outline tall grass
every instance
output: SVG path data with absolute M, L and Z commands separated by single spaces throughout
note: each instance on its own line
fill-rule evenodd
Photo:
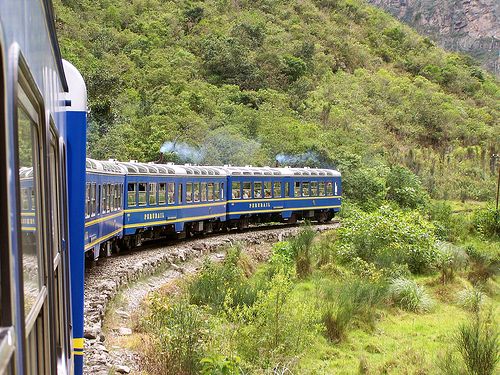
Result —
M 462 248 L 447 242 L 439 242 L 437 247 L 438 251 L 438 255 L 436 261 L 436 265 L 437 269 L 441 272 L 441 282 L 444 284 L 453 280 L 457 271 L 465 267 L 468 261 L 468 257 L 466 253 Z
M 290 243 L 293 255 L 294 255 L 296 267 L 297 277 L 301 279 L 305 278 L 310 275 L 312 270 L 311 263 L 311 249 L 313 241 L 316 235 L 315 231 L 309 225 L 305 225 L 299 233 Z
M 477 288 L 467 288 L 457 293 L 457 302 L 459 306 L 465 309 L 476 313 L 480 311 L 481 307 L 484 303 L 487 296 Z
M 494 320 L 491 311 L 485 315 L 478 313 L 467 323 L 461 325 L 458 332 L 455 337 L 455 343 L 463 359 L 469 374 L 478 375 L 489 375 L 494 374 L 500 357 L 499 332 Z
M 200 273 L 189 282 L 188 287 L 189 303 L 201 306 L 209 306 L 215 311 L 219 311 L 223 308 L 229 293 L 233 305 L 250 305 L 254 303 L 257 297 L 257 289 L 250 284 L 241 267 L 241 250 L 238 246 L 228 249 L 226 257 L 222 264 L 218 264 L 208 261 L 205 262 Z
M 340 284 L 324 286 L 320 294 L 320 298 L 325 300 L 322 315 L 322 320 L 327 338 L 334 342 L 338 342 L 345 338 L 347 331 L 356 319 L 372 325 L 374 321 L 376 308 L 386 296 L 386 288 L 384 284 L 368 282 L 362 279 L 355 279 Z
M 390 295 L 395 304 L 405 310 L 415 312 L 427 312 L 431 310 L 434 304 L 431 298 L 427 293 L 424 288 L 412 280 L 401 278 L 397 278 L 390 283 L 389 290 Z
M 156 295 L 150 299 L 150 312 L 144 324 L 147 330 L 153 334 L 153 346 L 146 348 L 147 357 L 146 364 L 151 373 L 159 373 L 167 375 L 194 374 L 200 370 L 200 360 L 204 357 L 208 328 L 207 323 L 202 310 L 184 300 L 175 300 L 171 301 L 167 298 Z

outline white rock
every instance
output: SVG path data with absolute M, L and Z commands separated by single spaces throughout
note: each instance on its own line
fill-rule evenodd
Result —
M 119 334 L 123 336 L 130 335 L 132 334 L 132 329 L 125 327 L 120 327 L 119 330 Z
M 124 374 L 129 374 L 131 370 L 130 367 L 123 365 L 117 365 L 115 369 L 117 373 Z

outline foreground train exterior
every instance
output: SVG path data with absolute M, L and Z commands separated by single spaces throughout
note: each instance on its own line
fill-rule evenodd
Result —
M 0 119 L 0 231 L 0 374 L 78 374 L 82 372 L 83 332 L 83 283 L 84 261 L 83 248 L 72 243 L 72 238 L 83 238 L 84 214 L 84 182 L 81 177 L 85 172 L 86 97 L 83 79 L 74 67 L 61 59 L 54 26 L 52 7 L 49 0 L 1 0 L 0 5 L 0 88 L 1 92 Z M 77 180 L 73 174 L 80 172 Z
M 331 219 L 340 208 L 341 200 L 341 177 L 339 171 L 328 169 L 302 168 L 230 167 L 183 165 L 87 160 L 87 170 L 85 202 L 85 225 L 84 246 L 88 258 L 96 259 L 100 256 L 109 254 L 114 250 L 139 246 L 143 240 L 173 235 L 183 237 L 198 233 L 210 233 L 232 228 L 246 228 L 249 224 L 259 222 L 293 222 L 300 218 L 323 222 Z
M 3 195 L 0 204 L 0 374 L 81 374 L 83 370 L 84 257 L 94 259 L 120 249 L 138 246 L 143 240 L 167 236 L 181 237 L 233 228 L 246 228 L 251 222 L 292 221 L 299 219 L 327 221 L 340 209 L 341 193 L 340 174 L 335 170 L 299 168 L 213 167 L 91 160 L 86 158 L 86 85 L 75 67 L 61 59 L 54 26 L 51 0 L 0 0 L 0 88 L 2 95 L 0 105 L 0 191 Z

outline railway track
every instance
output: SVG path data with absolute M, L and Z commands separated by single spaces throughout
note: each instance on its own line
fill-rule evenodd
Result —
M 85 359 L 84 374 L 108 374 L 110 368 L 117 365 L 116 360 L 112 358 L 105 344 L 106 340 L 102 332 L 102 322 L 108 305 L 121 289 L 134 282 L 175 269 L 183 271 L 182 265 L 191 260 L 209 255 L 222 250 L 224 246 L 239 242 L 251 245 L 276 242 L 295 235 L 300 230 L 300 224 L 284 224 L 262 227 L 256 226 L 243 231 L 213 234 L 197 238 L 192 238 L 180 241 L 166 241 L 152 240 L 142 246 L 131 251 L 124 252 L 99 260 L 94 266 L 87 269 L 85 277 Z M 339 222 L 332 222 L 327 224 L 316 224 L 311 227 L 319 232 L 339 227 Z M 149 285 L 147 289 L 154 289 L 162 285 Z M 141 301 L 132 301 L 137 304 Z

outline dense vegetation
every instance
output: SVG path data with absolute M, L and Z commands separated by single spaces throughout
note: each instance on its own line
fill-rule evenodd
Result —
M 167 141 L 163 151 L 178 151 L 166 156 L 170 160 L 238 164 L 273 165 L 276 158 L 286 164 L 337 165 L 344 173 L 347 195 L 361 197 L 367 207 L 378 207 L 378 199 L 401 194 L 391 189 L 390 182 L 402 176 L 395 166 L 405 166 L 420 179 L 432 198 L 490 199 L 494 193 L 494 179 L 490 156 L 499 152 L 499 84 L 467 57 L 445 52 L 386 14 L 357 0 L 308 0 L 304 1 L 246 0 L 171 1 L 163 0 L 55 0 L 57 27 L 63 55 L 81 70 L 87 82 L 90 108 L 89 155 L 96 158 L 136 159 L 145 161 L 158 160 L 160 147 Z M 407 203 L 412 207 L 425 197 L 414 196 Z
M 143 344 L 138 346 L 145 359 L 145 373 L 190 374 L 384 374 L 494 375 L 500 356 L 500 338 L 498 315 L 500 248 L 498 224 L 477 214 L 460 218 L 460 228 L 450 224 L 454 219 L 429 222 L 423 214 L 385 207 L 367 214 L 351 206 L 341 229 L 318 236 L 307 226 L 291 241 L 275 243 L 269 262 L 257 268 L 239 246 L 228 248 L 227 256 L 221 264 L 206 262 L 199 274 L 179 284 L 174 295 L 158 293 L 151 295 L 137 328 L 141 332 Z M 454 243 L 438 241 L 437 223 L 453 231 L 460 231 L 462 240 Z M 497 232 L 478 241 L 478 226 L 485 221 L 497 226 Z

